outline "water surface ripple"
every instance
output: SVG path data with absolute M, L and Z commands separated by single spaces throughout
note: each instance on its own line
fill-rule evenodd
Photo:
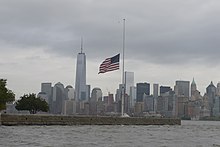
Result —
M 0 126 L 0 147 L 13 147 L 17 146 L 28 147 L 36 147 L 40 146 L 45 147 L 215 147 L 220 146 L 220 122 L 216 121 L 182 121 L 182 125 L 178 126 L 155 126 L 151 125 L 147 126 L 125 126 L 121 125 L 115 126 L 106 125 L 102 126 L 90 125 L 82 126 L 78 125 L 72 126 Z

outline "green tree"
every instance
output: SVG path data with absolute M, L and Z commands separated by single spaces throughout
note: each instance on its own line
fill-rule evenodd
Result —
M 0 110 L 2 110 L 6 108 L 6 102 L 13 102 L 15 99 L 15 94 L 10 90 L 6 88 L 7 80 L 5 79 L 0 79 Z
M 26 94 L 25 93 L 22 97 L 21 95 L 21 99 L 16 102 L 16 104 L 15 108 L 18 110 L 27 110 L 32 114 L 34 114 L 40 111 L 47 112 L 48 112 L 49 108 L 48 103 L 44 100 L 38 97 L 33 93 L 28 95 Z

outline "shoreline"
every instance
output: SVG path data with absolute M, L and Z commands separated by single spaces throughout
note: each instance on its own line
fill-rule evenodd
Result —
M 106 116 L 80 116 L 60 115 L 55 115 L 45 114 L 41 115 L 37 114 L 0 114 L 0 125 L 10 126 L 25 125 L 181 125 L 181 120 L 177 118 L 155 118 L 135 117 L 126 117 Z

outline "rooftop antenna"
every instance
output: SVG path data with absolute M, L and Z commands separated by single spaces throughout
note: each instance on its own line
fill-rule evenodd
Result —
M 81 53 L 83 53 L 83 38 L 81 36 Z

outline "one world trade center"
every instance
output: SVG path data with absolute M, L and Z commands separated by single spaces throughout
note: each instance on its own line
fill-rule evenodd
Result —
M 81 46 L 81 51 L 79 54 L 78 52 L 77 58 L 76 71 L 75 88 L 75 97 L 76 101 L 83 101 L 87 99 L 86 96 L 87 98 L 86 89 L 86 57 L 85 53 L 82 52 L 82 47 Z

